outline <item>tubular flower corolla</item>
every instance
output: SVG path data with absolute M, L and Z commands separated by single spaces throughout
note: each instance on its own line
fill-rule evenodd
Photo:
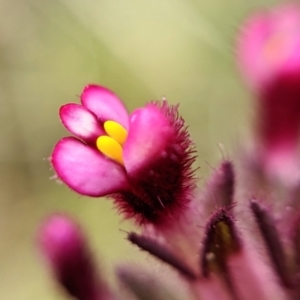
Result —
M 87 85 L 81 95 L 81 104 L 70 103 L 60 107 L 60 117 L 63 124 L 75 137 L 65 137 L 56 144 L 51 157 L 52 164 L 59 178 L 72 189 L 80 194 L 95 197 L 110 196 L 114 199 L 117 206 L 128 217 L 134 217 L 138 223 L 148 222 L 157 223 L 176 215 L 188 202 L 194 187 L 193 171 L 191 165 L 195 159 L 193 145 L 184 125 L 184 121 L 178 114 L 177 106 L 170 106 L 165 100 L 149 102 L 144 108 L 138 108 L 129 115 L 123 104 L 115 94 L 106 88 L 95 85 Z

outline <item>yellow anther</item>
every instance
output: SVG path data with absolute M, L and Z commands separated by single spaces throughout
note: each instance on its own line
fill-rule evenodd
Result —
M 114 121 L 109 120 L 104 123 L 104 128 L 107 134 L 115 140 L 122 146 L 126 140 L 127 136 L 127 131 L 123 126 L 118 123 Z
M 96 143 L 97 147 L 103 154 L 121 164 L 124 165 L 123 158 L 123 150 L 121 146 L 116 140 L 111 137 L 107 136 L 100 136 L 99 138 L 98 136 Z

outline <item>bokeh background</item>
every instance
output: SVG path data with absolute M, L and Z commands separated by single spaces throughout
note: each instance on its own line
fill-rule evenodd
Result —
M 66 102 L 76 102 L 83 86 L 89 83 L 98 83 L 112 89 L 123 99 L 130 111 L 152 99 L 160 99 L 165 95 L 171 104 L 181 102 L 180 111 L 190 128 L 190 132 L 197 146 L 199 157 L 197 161 L 199 184 L 204 184 L 208 174 L 223 155 L 234 157 L 234 148 L 246 136 L 253 111 L 253 101 L 238 72 L 235 60 L 235 40 L 241 21 L 254 9 L 271 6 L 279 1 L 244 0 L 52 0 L 0 0 L 0 243 L 0 299 L 24 300 L 41 299 L 66 299 L 55 287 L 39 254 L 36 245 L 36 235 L 40 222 L 52 211 L 65 211 L 75 216 L 82 224 L 105 272 L 112 273 L 113 265 L 118 262 L 134 260 L 138 252 L 125 242 L 123 231 L 131 227 L 130 222 L 125 222 L 117 215 L 109 201 L 78 196 L 53 180 L 48 158 L 56 141 L 67 133 L 59 121 L 58 108 Z

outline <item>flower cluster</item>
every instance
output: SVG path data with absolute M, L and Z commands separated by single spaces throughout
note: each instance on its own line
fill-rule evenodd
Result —
M 96 85 L 86 86 L 81 95 L 81 104 L 70 103 L 61 107 L 60 116 L 62 123 L 73 136 L 61 139 L 56 145 L 51 156 L 51 162 L 58 178 L 78 194 L 94 197 L 107 196 L 113 200 L 119 212 L 126 218 L 131 218 L 141 229 L 141 233 L 131 232 L 127 234 L 128 241 L 170 267 L 166 271 L 172 281 L 168 283 L 145 271 L 131 266 L 118 267 L 116 274 L 123 288 L 120 292 L 111 289 L 97 270 L 88 244 L 77 222 L 65 214 L 54 215 L 47 219 L 39 231 L 40 247 L 53 273 L 54 278 L 68 294 L 80 300 L 143 299 L 264 300 L 295 300 L 300 298 L 299 278 L 300 268 L 300 168 L 299 147 L 300 125 L 300 8 L 296 4 L 281 6 L 269 11 L 259 12 L 250 17 L 244 25 L 238 38 L 238 63 L 243 74 L 252 89 L 258 109 L 252 148 L 243 151 L 241 169 L 230 160 L 223 160 L 214 171 L 203 191 L 197 189 L 193 165 L 195 158 L 195 149 L 177 106 L 169 105 L 166 100 L 151 102 L 129 114 L 120 99 L 109 89 Z

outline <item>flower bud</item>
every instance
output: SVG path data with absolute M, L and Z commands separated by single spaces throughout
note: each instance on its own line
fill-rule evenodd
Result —
M 103 295 L 106 294 L 106 287 L 101 287 L 101 283 L 98 281 L 96 271 L 92 257 L 87 245 L 85 238 L 77 223 L 65 215 L 56 214 L 49 217 L 42 226 L 39 233 L 39 243 L 42 253 L 48 262 L 49 266 L 52 270 L 55 280 L 71 295 L 77 299 L 82 300 L 90 300 L 111 299 Z

